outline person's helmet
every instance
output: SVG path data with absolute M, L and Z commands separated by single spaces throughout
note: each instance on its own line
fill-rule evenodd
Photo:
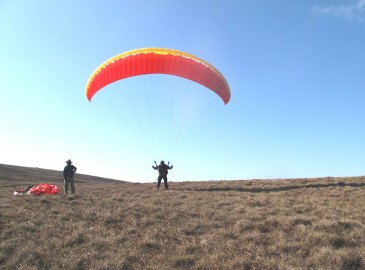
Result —
M 164 161 L 161 161 L 160 164 L 164 164 Z
M 72 161 L 70 159 L 65 162 L 68 164 L 72 164 Z

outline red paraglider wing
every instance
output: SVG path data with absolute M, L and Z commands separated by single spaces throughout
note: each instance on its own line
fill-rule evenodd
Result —
M 156 48 L 144 48 L 126 52 L 111 58 L 97 68 L 89 78 L 86 88 L 86 95 L 90 102 L 95 93 L 105 86 L 118 80 L 138 75 L 153 74 L 167 74 L 182 77 L 198 83 L 208 88 L 221 97 L 225 104 L 229 103 L 231 93 L 227 82 L 221 73 L 211 65 L 205 61 L 192 55 L 180 51 L 168 49 Z
M 28 192 L 30 194 L 36 195 L 43 194 L 56 194 L 60 192 L 60 190 L 56 185 L 43 183 L 41 184 L 39 184 L 31 188 Z

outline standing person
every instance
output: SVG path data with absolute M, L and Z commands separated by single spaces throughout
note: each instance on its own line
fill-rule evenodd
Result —
M 164 185 L 166 190 L 168 189 L 167 178 L 168 170 L 172 169 L 174 167 L 172 166 L 166 165 L 163 160 L 160 163 L 160 165 L 157 165 L 156 160 L 155 162 L 156 166 L 152 166 L 153 169 L 158 170 L 159 174 L 158 178 L 157 189 L 159 189 L 161 182 L 162 178 L 164 181 Z
M 75 192 L 74 179 L 74 175 L 77 169 L 73 164 L 72 166 L 72 162 L 70 159 L 66 161 L 67 165 L 65 167 L 63 171 L 64 181 L 64 194 L 66 195 L 68 194 L 69 184 L 71 187 L 71 193 L 74 194 Z

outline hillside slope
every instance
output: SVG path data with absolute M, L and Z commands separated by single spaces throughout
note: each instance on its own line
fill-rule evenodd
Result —
M 41 181 L 60 183 L 61 172 L 2 165 L 0 171 L 0 269 L 194 269 L 198 270 L 241 269 L 283 270 L 294 269 L 365 270 L 365 177 L 269 180 L 189 182 L 175 182 L 170 184 L 171 191 L 157 190 L 154 183 L 139 184 L 78 175 L 76 196 L 68 197 L 61 195 L 36 195 L 12 196 L 13 188 Z
M 59 171 L 46 169 L 30 167 L 16 166 L 12 165 L 0 164 L 0 184 L 10 182 L 15 183 L 17 182 L 21 184 L 33 184 L 46 182 L 53 183 L 62 183 L 63 180 L 62 171 Z M 90 183 L 111 182 L 120 181 L 118 180 L 112 179 L 80 174 L 77 173 L 77 181 L 81 183 L 89 182 Z

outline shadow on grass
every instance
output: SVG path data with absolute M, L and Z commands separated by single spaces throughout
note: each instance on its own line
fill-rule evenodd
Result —
M 275 192 L 288 191 L 300 189 L 315 188 L 341 187 L 360 187 L 365 186 L 365 183 L 350 183 L 338 182 L 340 183 L 323 184 L 319 184 L 301 185 L 303 186 L 297 185 L 280 187 L 268 188 L 254 188 L 226 187 L 222 187 L 200 188 L 188 188 L 180 189 L 178 190 L 199 191 L 206 191 L 211 192 L 224 191 L 228 191 L 249 192 L 256 193 Z

